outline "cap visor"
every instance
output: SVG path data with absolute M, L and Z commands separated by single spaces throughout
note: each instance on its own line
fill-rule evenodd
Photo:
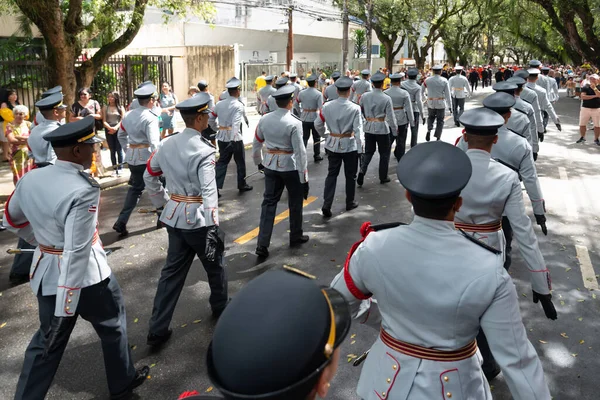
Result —
M 61 109 L 66 109 L 68 106 L 64 104 L 61 105 L 54 108 L 59 109 L 63 110 Z
M 98 136 L 95 136 L 82 142 L 83 143 L 91 144 L 100 143 L 104 141 L 104 139 L 103 139 Z
M 344 340 L 349 333 L 352 321 L 350 309 L 348 304 L 339 291 L 332 288 L 326 288 L 324 289 L 328 296 L 332 306 L 335 318 L 336 334 L 334 348 L 338 348 L 339 346 Z

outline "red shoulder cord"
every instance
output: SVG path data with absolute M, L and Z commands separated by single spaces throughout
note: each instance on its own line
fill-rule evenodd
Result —
M 353 244 L 349 252 L 345 262 L 344 269 L 344 279 L 347 287 L 354 297 L 360 300 L 365 300 L 371 297 L 373 294 L 364 294 L 355 284 L 349 271 L 350 260 L 355 251 L 366 238 L 368 234 L 374 231 L 371 226 L 371 222 L 364 222 L 361 227 L 360 231 L 362 238 L 357 242 Z

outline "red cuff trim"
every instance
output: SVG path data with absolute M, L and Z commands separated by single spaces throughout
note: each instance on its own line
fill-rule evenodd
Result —
M 154 177 L 160 176 L 163 174 L 161 170 L 154 172 L 151 167 L 151 161 L 156 151 L 150 155 L 150 156 L 147 162 L 147 164 L 146 169 L 149 174 Z
M 29 225 L 29 221 L 27 221 L 22 224 L 15 224 L 12 220 L 8 212 L 9 207 L 9 203 L 14 193 L 14 190 L 8 198 L 5 205 L 5 211 L 4 213 L 6 221 L 8 222 L 10 226 L 16 229 L 21 229 Z
M 122 121 L 120 124 L 120 129 L 124 131 L 125 133 L 126 131 L 125 126 L 124 128 Z
M 349 266 L 350 260 L 353 254 L 360 245 L 366 238 L 368 234 L 372 231 L 370 222 L 364 222 L 360 230 L 362 239 L 357 242 L 353 244 L 348 254 L 344 267 L 344 279 L 348 289 L 352 295 L 356 298 L 360 300 L 365 300 L 370 298 L 373 294 L 365 294 L 358 288 L 354 282 L 352 277 L 349 271 Z
M 210 113 L 215 117 L 218 117 L 218 115 L 213 112 Z
M 323 115 L 322 114 L 322 110 L 319 111 L 319 116 L 323 123 L 324 121 L 325 123 L 325 119 Z
M 258 136 L 256 132 L 255 134 L 255 138 L 258 142 L 262 143 L 264 142 L 264 138 L 262 141 Z

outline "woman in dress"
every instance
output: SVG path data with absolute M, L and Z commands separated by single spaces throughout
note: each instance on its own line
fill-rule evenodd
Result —
M 20 104 L 18 100 L 18 96 L 16 90 L 12 89 L 7 89 L 5 93 L 5 98 L 1 100 L 0 109 L 0 121 L 2 121 L 2 128 L 0 131 L 0 141 L 2 146 L 3 156 L 3 161 L 8 162 L 10 158 L 10 147 L 5 135 L 6 125 L 14 120 L 13 109 Z
M 120 102 L 120 95 L 116 92 L 112 92 L 107 95 L 108 105 L 104 106 L 102 111 L 103 117 L 103 123 L 110 152 L 111 160 L 114 169 L 113 170 L 112 176 L 119 176 L 119 172 L 122 168 L 123 158 L 123 151 L 117 137 L 117 131 L 125 113 L 125 109 Z
M 162 89 L 160 95 L 159 101 L 162 108 L 161 118 L 162 122 L 162 130 L 161 135 L 163 138 L 173 133 L 174 126 L 173 121 L 173 115 L 175 107 L 178 102 L 177 96 L 173 93 L 172 93 L 170 85 L 168 82 L 163 82 Z
M 7 142 L 10 146 L 9 160 L 11 164 L 11 168 L 13 175 L 13 181 L 15 185 L 20 178 L 32 169 L 33 161 L 29 158 L 28 151 L 27 141 L 30 132 L 31 122 L 26 120 L 29 115 L 29 111 L 27 107 L 22 105 L 16 105 L 12 110 L 14 118 L 13 121 L 6 124 L 5 135 Z

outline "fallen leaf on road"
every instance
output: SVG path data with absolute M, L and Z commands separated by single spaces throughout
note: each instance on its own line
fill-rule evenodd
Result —
M 6 326 L 7 324 L 7 322 L 3 322 L 5 323 L 0 324 L 0 329 Z
M 579 344 L 583 344 L 586 342 L 584 340 L 580 340 L 579 343 Z
M 587 278 L 585 279 L 589 282 L 593 282 L 593 278 Z
M 182 323 L 181 328 L 185 328 L 187 325 L 188 324 L 183 324 Z
M 560 336 L 564 338 L 568 338 L 567 334 L 565 333 L 561 333 Z
M 597 295 L 596 297 L 596 294 L 592 294 L 592 299 L 596 299 Z M 0 295 L 1 297 L 1 292 Z
M 137 318 L 135 318 L 133 322 L 136 323 L 138 323 L 139 319 Z
M 132 263 L 131 262 L 127 262 L 126 265 L 132 265 Z
M 568 268 L 564 271 L 566 272 L 569 272 L 572 268 Z
M 356 342 L 354 339 L 352 342 L 351 340 L 351 345 L 356 343 Z
M 145 237 L 145 234 L 142 234 L 142 237 Z
M 564 306 L 565 305 L 565 301 L 561 300 L 560 303 L 560 304 Z
M 573 357 L 577 357 L 578 355 L 578 353 L 572 353 L 571 356 Z
M 129 248 L 131 248 L 135 247 L 135 244 L 132 244 L 132 246 L 131 244 Z
M 522 294 L 523 297 L 527 297 L 527 294 L 523 293 Z
M 577 301 L 581 303 L 585 301 L 584 299 L 580 299 L 580 300 Z
M 163 252 L 165 249 L 164 247 L 160 247 L 160 248 Z
M 581 322 L 583 319 L 582 317 L 579 317 L 578 320 L 579 321 Z
M 539 342 L 543 344 L 547 344 L 548 342 L 543 340 L 539 340 Z
M 335 259 L 331 259 L 330 262 L 335 262 L 336 260 Z
M 138 346 L 135 345 L 131 346 L 131 350 L 135 350 L 137 347 Z
M 211 392 L 213 389 L 213 387 L 211 386 L 205 390 L 207 391 L 205 392 Z
M 194 320 L 193 323 L 194 324 L 200 323 L 201 321 L 199 318 L 198 320 Z
M 354 339 L 356 336 L 356 334 L 352 334 L 351 337 L 351 339 Z
M 150 380 L 151 378 L 150 374 L 149 376 L 148 374 L 147 379 Z

